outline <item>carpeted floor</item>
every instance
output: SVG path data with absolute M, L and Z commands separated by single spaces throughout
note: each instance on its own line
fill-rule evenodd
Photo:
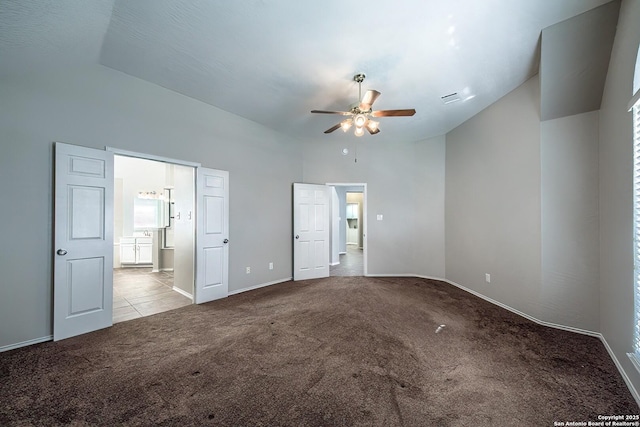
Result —
M 639 409 L 599 339 L 539 326 L 444 283 L 416 278 L 334 277 L 327 279 L 275 285 L 200 306 L 195 305 L 119 324 L 104 330 L 55 343 L 45 343 L 0 354 L 0 426 L 105 425 L 238 426 L 553 426 L 555 421 L 597 421 L 599 415 L 639 414 Z

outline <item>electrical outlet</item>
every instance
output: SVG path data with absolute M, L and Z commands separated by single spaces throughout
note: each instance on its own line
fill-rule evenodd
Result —
M 269 265 L 269 270 L 273 270 L 274 266 L 273 267 L 273 262 L 270 262 Z
M 251 272 L 251 267 L 246 267 L 246 274 L 250 274 Z
M 485 279 L 487 283 L 491 283 L 491 275 L 488 273 L 485 274 Z

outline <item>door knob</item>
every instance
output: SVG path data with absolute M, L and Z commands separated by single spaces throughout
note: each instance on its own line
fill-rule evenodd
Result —
M 67 251 L 63 249 L 58 249 L 56 253 L 61 256 L 63 256 L 67 254 Z
M 225 244 L 226 244 L 230 241 L 228 239 L 224 239 L 223 242 Z
M 296 234 L 295 239 L 299 239 L 299 235 L 297 235 Z

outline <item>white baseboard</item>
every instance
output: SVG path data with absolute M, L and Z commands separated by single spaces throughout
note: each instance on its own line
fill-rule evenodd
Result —
M 375 273 L 371 274 L 366 274 L 367 277 L 416 277 L 422 279 L 442 280 L 444 282 L 447 280 L 439 279 L 435 279 L 432 277 L 420 276 L 416 274 L 399 273 L 397 274 L 384 274 Z
M 331 266 L 335 266 L 340 264 L 339 260 L 338 262 L 328 264 Z
M 174 271 L 174 268 L 161 268 L 160 271 Z
M 538 324 L 543 326 L 595 337 L 599 339 L 603 344 L 636 402 L 640 407 L 640 395 L 633 385 L 624 369 L 603 335 L 601 333 L 544 321 L 538 319 L 525 313 L 483 295 L 475 291 L 465 287 L 447 279 L 430 277 L 419 275 L 415 276 L 426 279 L 442 281 L 474 295 L 491 303 L 514 313 Z
M 601 341 L 607 350 L 614 363 L 635 400 L 639 407 L 640 405 L 640 396 L 625 371 L 615 354 L 602 334 L 598 334 Z
M 53 335 L 43 337 L 29 340 L 21 342 L 0 347 L 0 352 L 3 352 L 23 347 L 31 345 L 45 342 L 53 340 Z
M 548 322 L 540 320 L 528 314 L 511 307 L 498 301 L 492 299 L 478 292 L 465 287 L 454 282 L 446 279 L 417 276 L 423 278 L 442 281 L 452 285 L 460 289 L 470 293 L 482 299 L 507 310 L 543 326 L 545 326 L 557 329 L 573 332 L 595 337 L 601 337 L 601 334 L 597 332 Z
M 193 302 L 193 297 L 190 293 L 175 286 L 173 286 L 172 289 L 176 292 L 192 300 Z
M 286 282 L 292 280 L 292 276 L 287 278 L 281 279 L 274 281 L 256 285 L 250 287 L 232 291 L 228 292 L 229 296 L 249 291 L 257 289 L 264 287 L 273 285 Z

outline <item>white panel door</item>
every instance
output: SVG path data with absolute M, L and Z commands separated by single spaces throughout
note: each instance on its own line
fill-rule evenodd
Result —
M 293 276 L 294 280 L 300 280 L 329 277 L 330 229 L 330 194 L 329 187 L 324 185 L 294 183 L 293 198 L 293 237 L 294 269 Z
M 196 246 L 196 273 L 195 302 L 199 304 L 228 296 L 229 206 L 229 172 L 197 167 L 197 192 L 196 197 L 197 205 Z
M 55 148 L 54 265 L 54 341 L 111 326 L 113 298 L 112 282 L 113 254 L 113 152 L 104 151 L 60 143 L 56 143 Z

